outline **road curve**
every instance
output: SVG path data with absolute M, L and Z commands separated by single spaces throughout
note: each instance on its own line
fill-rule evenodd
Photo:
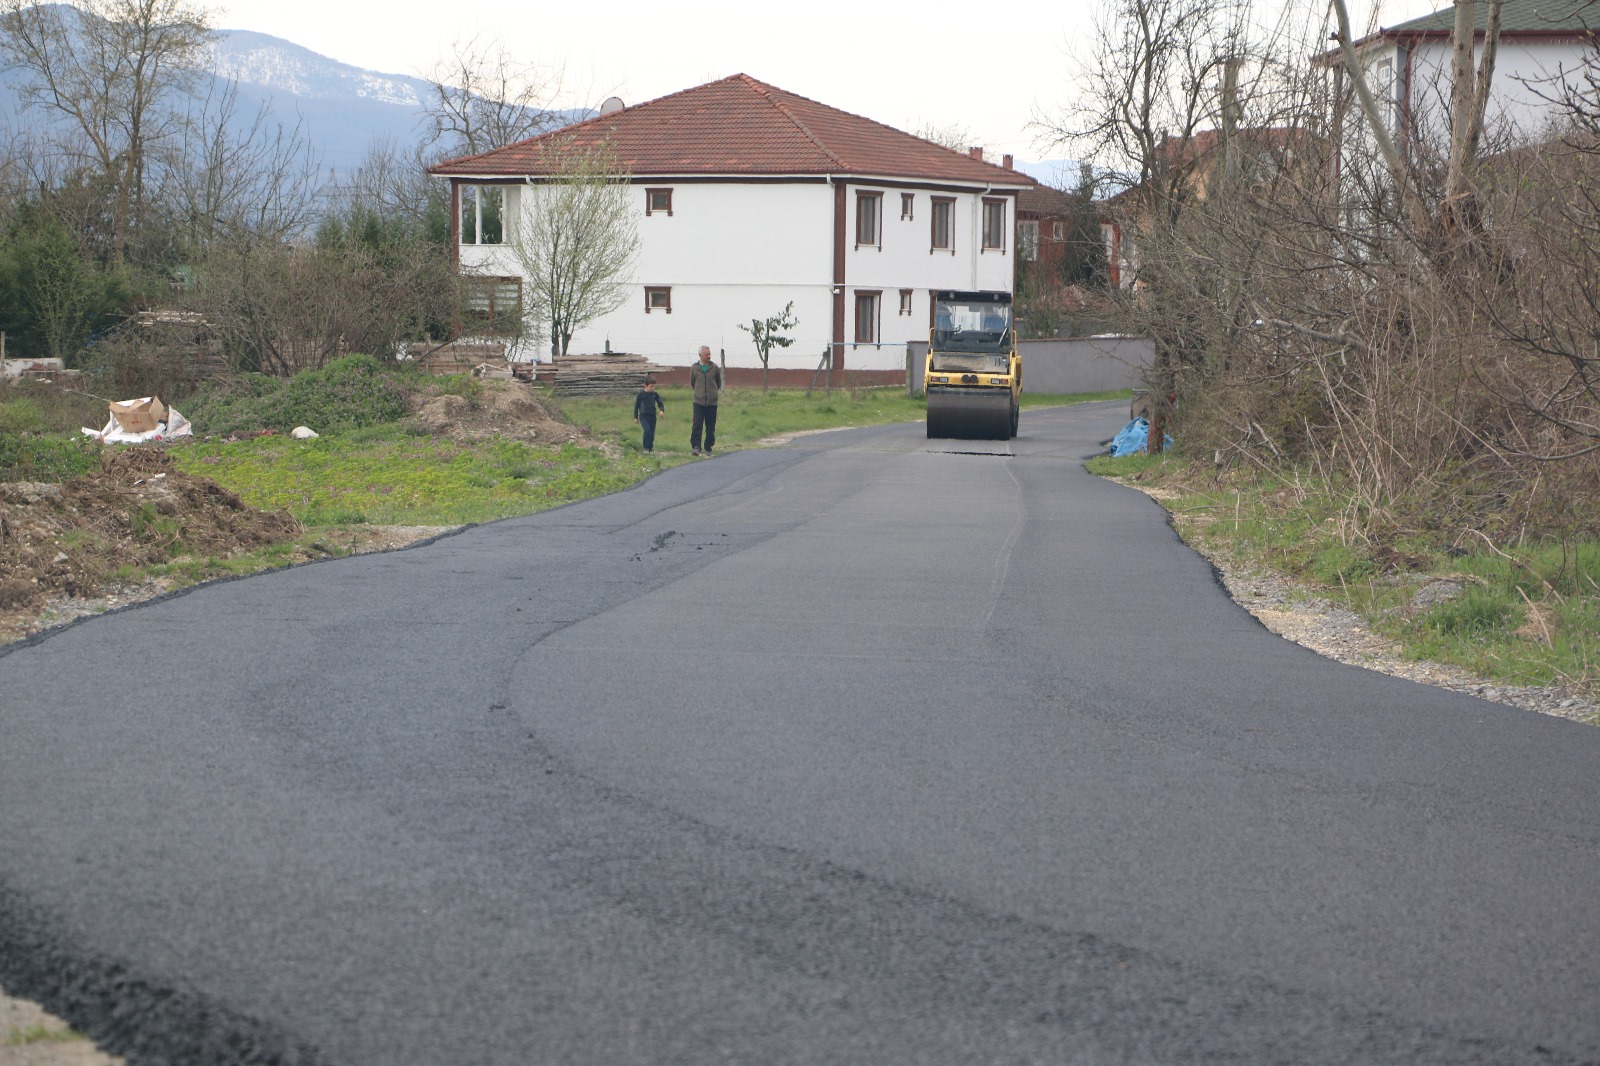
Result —
M 132 1063 L 822 1063 L 1600 1063 L 1600 929 L 1590 903 L 1600 866 L 1599 731 L 1332 663 L 1270 634 L 1238 607 L 1144 496 L 1084 474 L 1080 461 L 1121 422 L 1115 404 L 1025 413 L 1017 441 L 928 443 L 918 425 L 842 431 L 681 467 L 608 498 L 481 527 L 411 550 L 331 561 L 198 589 L 0 650 L 0 983 L 45 1005 Z

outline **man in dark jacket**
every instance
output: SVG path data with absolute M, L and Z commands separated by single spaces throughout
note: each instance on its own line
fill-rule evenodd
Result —
M 693 398 L 693 412 L 691 434 L 691 450 L 694 455 L 710 455 L 714 446 L 718 399 L 723 382 L 721 368 L 712 361 L 710 348 L 702 345 L 699 350 L 699 361 L 692 366 L 690 373 Z

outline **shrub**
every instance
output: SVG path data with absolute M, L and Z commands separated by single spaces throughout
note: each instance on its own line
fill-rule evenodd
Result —
M 0 435 L 44 433 L 61 433 L 76 434 L 81 426 L 101 427 L 108 418 L 105 402 L 93 396 L 49 383 L 22 380 L 9 382 L 0 387 Z
M 97 469 L 99 465 L 101 445 L 90 442 L 86 437 L 66 438 L 39 436 L 25 436 L 3 433 L 0 437 L 0 481 L 62 482 Z
M 270 429 L 285 433 L 302 424 L 324 435 L 396 422 L 409 412 L 410 392 L 394 373 L 386 372 L 374 357 L 365 355 L 352 355 L 331 362 L 320 369 L 304 372 L 286 381 L 261 375 L 246 375 L 207 387 L 192 400 L 190 418 L 200 433 L 225 434 Z

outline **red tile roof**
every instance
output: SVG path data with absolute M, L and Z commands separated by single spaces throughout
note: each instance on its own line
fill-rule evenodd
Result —
M 740 74 L 574 124 L 486 153 L 444 161 L 431 169 L 435 175 L 469 177 L 516 177 L 551 173 L 562 150 L 607 144 L 622 168 L 633 175 L 846 175 L 1028 187 L 1035 183 L 1026 174 L 979 160 L 868 119 L 799 96 Z

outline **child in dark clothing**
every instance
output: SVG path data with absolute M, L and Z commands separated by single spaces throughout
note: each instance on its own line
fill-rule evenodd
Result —
M 643 388 L 636 394 L 634 406 L 634 421 L 642 427 L 643 435 L 643 450 L 648 453 L 653 451 L 653 445 L 658 410 L 664 415 L 665 406 L 663 400 L 655 391 L 656 383 L 654 376 L 647 376 Z

